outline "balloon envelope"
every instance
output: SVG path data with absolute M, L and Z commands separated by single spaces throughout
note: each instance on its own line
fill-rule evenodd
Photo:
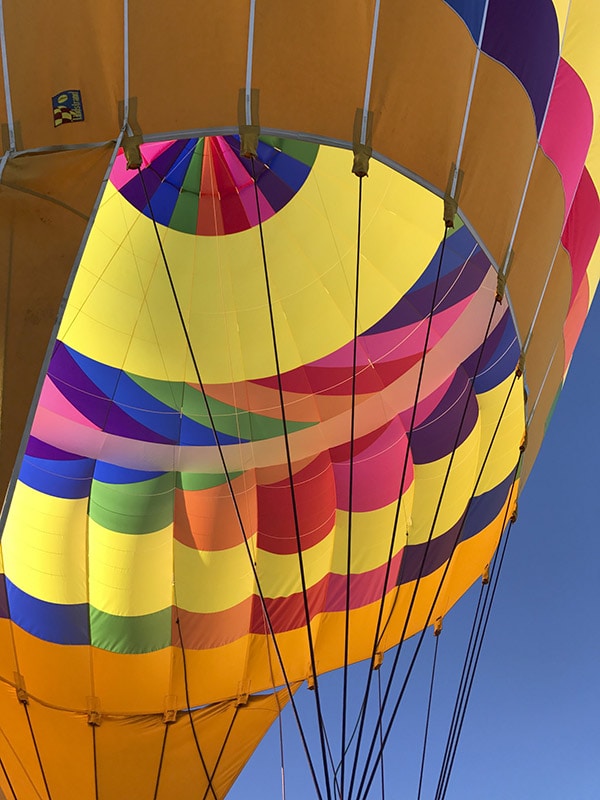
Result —
M 485 3 L 382 4 L 378 18 L 369 4 L 329 4 L 316 31 L 306 3 L 291 28 L 280 6 L 261 2 L 244 23 L 224 5 L 202 9 L 215 33 L 200 49 L 182 47 L 199 10 L 175 28 L 164 20 L 164 48 L 186 56 L 152 60 L 146 55 L 165 11 L 152 2 L 153 27 L 130 11 L 126 55 L 130 85 L 124 88 L 122 54 L 114 45 L 116 7 L 83 3 L 76 14 L 92 28 L 105 71 L 93 78 L 79 35 L 72 58 L 86 116 L 45 126 L 36 102 L 23 100 L 21 50 L 9 72 L 15 99 L 6 123 L 19 153 L 9 152 L 3 172 L 3 232 L 10 247 L 2 425 L 6 477 L 52 321 L 88 214 L 93 216 L 39 387 L 37 402 L 8 494 L 2 539 L 0 694 L 4 736 L 0 745 L 6 791 L 21 796 L 189 796 L 191 788 L 222 796 L 298 682 L 387 650 L 442 615 L 487 568 L 535 455 L 594 289 L 599 218 L 592 128 L 595 85 L 587 41 L 575 23 L 569 28 L 558 4 L 537 0 L 531 13 L 497 0 Z M 143 135 L 140 170 L 130 170 L 120 151 L 93 214 L 91 206 L 112 148 L 93 144 L 115 136 L 121 125 L 111 95 L 127 98 L 131 133 Z M 258 103 L 262 128 L 255 159 L 245 157 L 237 130 L 257 123 L 251 103 Z M 346 148 L 376 150 L 360 190 Z M 4 21 L 11 50 L 26 13 L 8 3 Z M 199 75 L 206 75 L 199 104 L 187 102 Z M 47 45 L 25 29 L 23 52 Z M 182 765 L 195 762 L 195 781 L 181 780 Z M 366 78 L 373 117 L 361 115 Z M 241 86 L 247 114 L 233 114 Z M 439 80 L 452 54 L 452 80 Z M 593 19 L 590 9 L 572 13 L 576 21 Z M 24 340 L 14 335 L 27 312 Z

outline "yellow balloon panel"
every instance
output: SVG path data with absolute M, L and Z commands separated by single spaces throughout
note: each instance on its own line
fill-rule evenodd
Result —
M 142 214 L 131 220 L 131 207 L 112 184 L 108 186 L 86 249 L 59 334 L 63 341 L 110 365 L 153 378 L 174 381 L 197 381 L 170 291 L 151 220 Z M 263 224 L 278 339 L 280 366 L 283 372 L 315 360 L 343 345 L 352 335 L 357 185 L 347 151 L 321 147 L 314 166 L 298 194 L 276 215 Z M 163 227 L 165 256 L 182 302 L 182 309 L 204 381 L 211 383 L 246 380 L 273 374 L 274 365 L 261 251 L 257 228 L 220 237 L 198 237 Z M 361 293 L 360 326 L 364 331 L 380 318 L 423 272 L 439 242 L 439 200 L 416 184 L 375 162 L 365 188 L 362 259 L 363 288 Z

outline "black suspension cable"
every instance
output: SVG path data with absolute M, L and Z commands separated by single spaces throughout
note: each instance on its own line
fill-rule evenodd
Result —
M 490 585 L 482 581 L 476 612 L 474 618 L 454 708 L 436 793 L 437 797 L 446 778 L 450 758 L 456 751 L 467 702 L 470 691 L 469 686 L 473 680 L 477 664 L 476 653 L 480 651 L 487 621 L 483 626 L 482 634 L 482 622 L 488 618 L 499 574 L 495 567 L 499 551 L 497 548 L 490 572 L 495 576 L 494 589 L 491 594 L 487 591 L 484 599 L 484 591 Z M 513 493 L 522 457 L 522 451 L 515 467 L 501 530 L 505 530 Z M 502 563 L 511 526 L 504 537 L 500 565 Z
M 347 717 L 348 684 L 349 640 L 350 626 L 352 551 L 353 496 L 355 439 L 356 401 L 359 296 L 360 273 L 362 208 L 363 174 L 359 178 L 357 220 L 357 234 L 353 333 L 352 375 L 351 380 L 351 405 L 349 471 L 348 506 L 345 613 L 344 630 L 344 649 L 342 705 L 341 753 L 340 794 L 341 800 L 344 798 L 345 778 L 345 761 Z
M 367 696 L 363 692 L 363 697 L 359 711 L 351 734 L 348 740 L 345 752 L 344 751 L 343 756 L 346 756 L 357 733 L 359 726 L 360 719 L 365 710 L 368 700 Z M 379 672 L 378 681 L 379 687 L 381 687 L 381 677 Z M 341 767 L 341 760 L 336 770 L 336 775 Z M 408 546 L 408 530 L 406 533 L 406 546 Z M 381 702 L 378 703 L 381 709 Z M 385 632 L 385 625 L 384 630 Z
M 47 794 L 48 800 L 52 800 L 52 797 L 43 765 L 36 738 L 30 716 L 27 700 L 21 702 L 26 715 L 28 725 L 31 735 L 33 744 L 45 789 Z
M 157 800 L 164 761 L 169 730 L 171 724 L 175 724 L 177 717 L 177 709 L 168 710 L 166 708 L 163 717 L 163 723 L 164 729 L 153 795 L 153 800 Z M 174 404 L 179 400 L 179 409 L 180 409 L 178 426 L 177 441 L 180 441 L 183 418 L 183 411 L 185 399 L 185 385 L 182 381 L 180 398 L 176 398 L 174 388 L 172 393 Z M 174 506 L 177 483 L 175 469 L 175 463 L 173 469 L 173 510 Z M 173 582 L 175 581 L 175 564 L 173 560 L 172 566 Z M 170 685 L 172 688 L 173 675 L 170 676 Z M 177 615 L 180 610 L 177 609 Z
M 220 749 L 211 774 L 211 780 L 214 780 L 223 754 L 239 712 L 239 707 L 236 706 L 235 710 Z M 202 800 L 206 800 L 208 793 L 208 786 L 203 796 Z
M 141 166 L 137 166 L 137 170 L 141 181 L 156 237 L 171 289 L 188 348 L 197 376 L 199 376 L 199 371 L 188 330 L 185 321 L 168 262 L 158 228 Z M 179 607 L 175 596 L 176 617 L 175 622 L 178 632 L 182 657 L 182 662 L 186 708 L 190 723 L 194 743 L 201 764 L 215 800 L 218 800 L 209 774 L 196 731 L 190 700 L 186 651 L 180 623 Z M 215 431 L 215 438 L 218 442 L 218 437 Z M 208 402 L 205 398 L 206 405 L 208 409 Z
M 479 350 L 472 380 L 469 385 L 469 389 L 455 439 L 432 523 L 409 604 L 384 696 L 383 707 L 387 705 L 403 645 L 425 566 L 430 546 L 448 481 L 455 453 L 458 446 L 466 417 L 472 392 L 474 391 L 474 381 L 478 373 L 487 339 L 492 323 L 497 301 L 496 299 L 492 305 L 488 321 Z M 395 597 L 385 625 L 376 646 L 377 648 L 396 607 L 398 592 Z M 412 439 L 416 414 L 417 402 L 413 407 L 413 414 L 410 433 Z M 428 323 L 431 326 L 435 304 L 435 295 L 437 291 L 437 280 L 434 292 L 434 300 Z M 395 539 L 398 516 L 401 505 L 397 504 L 393 538 Z M 376 736 L 374 732 L 371 741 L 368 760 L 376 744 Z M 438 282 L 442 263 L 443 253 L 442 251 L 438 271 Z M 401 585 L 402 568 L 401 564 L 398 585 Z M 405 469 L 407 463 L 409 451 L 405 457 Z M 424 370 L 424 358 L 420 366 Z M 355 756 L 355 764 L 358 757 L 358 752 Z M 382 602 L 380 612 L 384 611 Z M 449 228 L 445 228 L 445 237 Z M 405 478 L 405 471 L 403 471 L 403 482 Z
M 464 661 L 450 724 L 436 791 L 436 798 L 440 790 L 440 786 L 443 781 L 454 742 L 459 719 L 466 688 L 474 651 L 480 626 L 482 609 L 484 607 L 485 587 L 483 580 L 480 589 Z
M 164 761 L 164 756 L 166 748 L 167 739 L 169 728 L 172 723 L 168 723 L 164 722 L 164 729 L 165 727 L 162 743 L 157 773 L 155 782 L 155 786 L 153 796 L 153 800 L 157 800 L 158 796 L 160 780 Z
M 282 710 L 279 694 L 275 691 L 275 681 L 270 648 L 267 641 L 267 657 L 269 666 L 269 670 L 271 678 L 271 684 L 277 705 L 278 712 L 277 717 L 278 723 L 279 743 L 280 765 L 281 782 L 282 800 L 285 800 L 285 780 L 284 757 L 284 740 L 283 733 Z M 268 636 L 266 619 L 263 615 L 265 638 Z
M 479 471 L 471 496 L 469 500 L 460 526 L 455 536 L 451 551 L 445 566 L 423 627 L 420 634 L 402 686 L 390 717 L 383 740 L 384 747 L 388 739 L 417 657 L 427 628 L 429 624 L 458 544 L 471 506 L 480 482 L 514 387 L 520 373 L 515 372 L 505 400 Z M 366 777 L 369 766 L 376 745 L 375 736 L 371 743 L 362 780 L 356 797 L 361 797 L 361 792 L 364 786 L 365 790 L 363 797 L 365 800 L 372 784 L 378 763 L 381 757 L 381 748 L 375 759 L 375 763 L 371 770 L 368 781 Z M 384 699 L 384 707 L 388 699 L 391 682 L 391 678 Z M 397 661 L 396 657 L 392 670 L 396 669 Z
M 344 759 L 347 755 L 358 730 L 359 720 L 358 715 L 354 725 L 354 726 L 347 742 L 345 750 L 342 754 L 342 757 L 335 768 L 334 773 L 334 778 L 336 787 L 339 794 L 339 789 L 337 777 Z M 363 697 L 359 711 L 359 716 L 362 712 L 366 701 L 366 697 Z
M 16 691 L 16 698 L 23 708 L 25 713 L 34 748 L 47 796 L 48 800 L 52 800 L 47 780 L 43 766 L 35 734 L 30 717 L 28 706 L 29 701 L 24 687 L 15 687 Z M 10 631 L 13 653 L 16 667 L 16 671 L 20 677 L 20 674 L 18 658 L 12 625 L 14 625 L 10 610 L 10 600 L 7 592 L 5 596 L 8 614 L 8 618 L 11 622 Z M 4 764 L 0 759 L 0 764 L 11 791 L 16 799 L 16 795 Z M 40 796 L 32 779 L 30 778 L 34 790 L 38 796 Z M 24 768 L 20 759 L 18 759 L 20 764 Z
M 18 800 L 13 786 L 5 766 L 3 761 L 0 757 L 0 767 L 5 778 L 14 800 Z
M 443 800 L 447 790 L 461 733 L 479 660 L 503 563 L 514 518 L 512 516 L 506 529 L 506 523 L 510 508 L 516 480 L 522 459 L 522 452 L 515 468 L 513 478 L 505 512 L 502 529 L 506 531 L 503 537 L 502 547 L 499 558 L 494 560 L 492 583 L 491 589 L 486 594 L 486 601 L 481 613 L 475 641 L 469 662 L 469 669 L 466 680 L 452 743 L 444 774 L 440 773 L 435 799 Z
M 422 752 L 418 788 L 417 800 L 421 800 L 427 747 L 433 694 L 437 661 L 439 641 L 439 630 L 435 635 L 435 641 L 430 683 L 428 698 L 425 727 L 424 732 Z
M 320 698 L 319 686 L 307 588 L 295 486 L 283 389 L 272 298 L 266 250 L 256 175 L 254 158 L 251 158 L 252 174 L 255 197 L 266 294 L 267 299 L 275 365 L 277 377 L 277 383 L 290 490 L 290 497 L 293 516 L 304 611 L 313 683 L 317 719 L 327 799 L 332 800 L 330 782 L 325 728 Z
M 426 628 L 429 623 L 442 588 L 468 515 L 469 510 L 482 476 L 505 411 L 518 376 L 517 372 L 514 377 L 498 419 L 483 461 L 460 528 L 455 537 L 454 543 L 432 603 L 424 626 L 421 632 L 403 684 L 384 737 L 384 745 L 388 738 L 396 715 L 413 668 L 425 634 Z M 375 766 L 372 771 L 366 791 L 365 798 L 368 792 L 374 776 L 377 761 L 381 756 L 381 751 L 377 757 Z M 369 753 L 369 761 L 372 754 L 372 748 Z
M 453 445 L 435 510 L 419 571 L 415 588 L 411 600 L 400 643 L 400 648 L 407 629 L 418 588 L 419 583 L 422 577 L 424 566 L 443 502 L 452 467 L 462 434 L 462 430 L 466 419 L 471 398 L 474 393 L 475 380 L 478 374 L 496 308 L 498 304 L 497 297 L 493 303 L 481 344 L 478 350 L 478 356 L 473 373 L 473 378 L 469 382 L 465 403 Z M 397 601 L 397 595 L 381 635 L 385 633 Z
M 184 644 L 179 616 L 179 607 L 176 600 L 177 609 L 175 621 L 178 631 L 181 648 L 185 698 L 186 704 L 186 711 L 188 715 L 195 747 L 207 780 L 209 789 L 210 789 L 215 800 L 219 800 L 213 785 L 199 741 L 194 721 L 189 692 L 189 686 L 187 670 L 187 663 L 186 650 Z
M 444 798 L 448 787 L 455 758 L 469 701 L 480 654 L 487 625 L 488 613 L 484 626 L 483 633 L 477 644 L 474 660 L 469 674 L 466 680 L 461 705 L 457 717 L 457 721 L 454 732 L 454 737 L 449 752 L 444 773 L 440 775 L 436 791 L 435 798 Z
M 88 725 L 91 727 L 92 733 L 93 757 L 94 782 L 95 800 L 99 800 L 99 783 L 98 776 L 97 753 L 96 730 L 97 725 L 92 723 Z
M 356 777 L 368 702 L 371 688 L 372 676 L 376 655 L 380 642 L 384 608 L 396 539 L 411 447 L 412 438 L 416 421 L 417 408 L 423 379 L 425 363 L 429 342 L 441 273 L 449 227 L 445 227 L 441 243 L 435 282 L 433 286 L 431 308 L 428 316 L 425 337 L 416 386 L 410 425 L 407 434 L 406 452 L 404 457 L 390 542 L 377 618 L 368 674 L 359 717 L 358 733 L 354 756 L 348 797 L 351 799 Z
M 93 763 L 94 775 L 94 784 L 95 800 L 99 800 L 98 760 L 97 755 L 97 734 L 96 729 L 99 724 L 99 720 L 89 719 L 88 724 L 92 732 Z M 111 410 L 114 408 L 115 398 L 124 373 L 125 356 L 122 367 L 118 370 L 117 377 L 104 412 L 102 421 L 99 426 L 102 432 L 105 432 Z M 88 629 L 91 638 L 91 624 L 89 599 L 90 547 L 90 529 L 89 521 L 86 525 L 86 588 L 88 596 Z M 91 694 L 95 698 L 94 662 L 90 651 L 89 664 Z M 91 518 L 90 508 L 91 500 L 91 491 L 86 497 L 86 521 Z M 92 472 L 92 480 L 95 480 L 97 462 L 96 458 Z M 50 368 L 47 373 L 50 377 Z
M 450 742 L 453 737 L 459 714 L 460 705 L 459 698 L 463 696 L 467 673 L 466 664 L 473 647 L 476 638 L 477 622 L 480 618 L 481 610 L 484 597 L 485 586 L 482 580 L 469 638 L 467 645 L 465 658 L 457 692 L 457 699 L 454 706 L 449 728 L 447 741 L 440 770 L 440 780 L 446 769 L 450 750 Z M 437 788 L 436 793 L 439 789 L 439 783 Z
M 285 770 L 284 744 L 283 731 L 283 725 L 281 715 L 281 709 L 279 708 L 278 720 L 279 734 L 280 765 L 281 777 L 281 784 L 282 800 L 286 800 Z M 278 700 L 278 708 L 279 706 L 279 698 Z
M 469 384 L 469 389 L 453 445 L 428 536 L 421 561 L 417 577 L 394 658 L 390 675 L 384 696 L 384 709 L 389 699 L 402 648 L 416 599 L 420 582 L 423 576 L 429 550 L 444 497 L 456 451 L 458 447 L 462 433 L 462 429 L 466 418 L 472 393 L 474 392 L 474 385 L 480 366 L 498 301 L 495 297 L 491 310 L 481 344 L 479 348 L 477 361 L 473 371 L 473 377 Z M 371 741 L 367 763 L 370 758 L 375 746 L 375 733 Z M 394 601 L 388 620 L 391 618 L 395 605 Z M 473 494 L 467 505 L 467 512 L 473 498 Z M 458 536 L 466 519 L 466 511 Z M 476 483 L 473 493 L 476 489 Z
M 263 614 L 268 626 L 293 711 L 294 716 L 318 799 L 323 800 L 308 744 L 286 670 L 281 652 L 267 607 L 254 558 L 252 553 L 226 461 L 208 398 L 179 300 L 171 271 L 160 235 L 142 170 L 138 166 L 138 170 L 162 260 L 166 272 L 180 322 L 197 379 L 204 401 L 226 482 L 242 537 L 245 549 L 256 585 Z
M 382 749 L 382 756 L 380 764 L 381 786 L 381 800 L 385 800 L 385 774 L 384 769 L 383 746 L 383 716 L 382 701 L 381 678 L 381 669 L 377 669 L 378 681 L 378 695 L 379 715 L 378 724 L 380 745 Z

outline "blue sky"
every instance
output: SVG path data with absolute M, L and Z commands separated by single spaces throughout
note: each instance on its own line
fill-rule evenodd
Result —
M 595 800 L 600 796 L 598 757 L 600 750 L 600 637 L 597 625 L 600 608 L 599 576 L 600 552 L 600 426 L 598 417 L 600 388 L 600 303 L 596 300 L 578 344 L 570 371 L 535 468 L 521 498 L 519 519 L 513 530 L 494 613 L 472 696 L 472 707 L 462 741 L 450 798 L 527 798 Z M 481 793 L 469 788 L 469 774 L 475 769 L 481 784 Z
M 520 500 L 518 520 L 513 529 L 446 798 L 450 800 L 537 800 L 595 800 L 599 797 L 598 756 L 600 752 L 600 524 L 600 427 L 598 416 L 600 390 L 600 303 L 596 300 L 576 350 L 573 363 L 536 465 Z M 427 635 L 383 762 L 388 798 L 416 798 L 434 637 Z M 422 798 L 433 798 L 460 669 L 477 597 L 476 586 L 447 617 L 439 648 L 430 735 Z M 228 797 L 234 800 L 281 797 L 278 727 L 274 726 Z M 290 714 L 283 720 L 287 800 L 315 796 Z M 325 677 L 322 681 L 329 724 L 339 716 L 340 688 L 337 678 Z M 314 716 L 312 694 L 302 690 L 298 698 L 309 727 Z M 359 685 L 360 671 L 353 676 L 353 688 Z M 375 789 L 369 797 L 381 797 Z

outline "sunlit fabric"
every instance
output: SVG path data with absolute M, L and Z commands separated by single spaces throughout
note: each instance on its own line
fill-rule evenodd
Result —
M 2 22 L 7 54 L 2 119 L 6 150 L 0 187 L 4 312 L 1 481 L 8 489 L 0 551 L 0 786 L 8 797 L 97 798 L 223 796 L 298 683 L 320 674 L 388 650 L 443 616 L 488 567 L 543 437 L 598 281 L 599 167 L 594 125 L 600 82 L 591 31 L 600 21 L 594 2 L 479 0 L 381 3 L 375 27 L 372 2 L 300 3 L 291 20 L 287 4 L 259 0 L 250 24 L 250 4 L 130 4 L 125 49 L 122 4 L 81 2 L 36 11 L 5 1 Z M 352 147 L 373 149 L 366 179 L 352 175 Z M 140 146 L 141 168 L 130 169 L 123 148 L 110 155 L 123 130 L 125 148 Z M 255 159 L 245 154 L 239 127 L 260 134 Z M 365 94 L 368 82 L 368 142 L 357 142 Z M 33 87 L 30 83 L 32 53 L 47 64 Z M 69 58 L 55 53 L 59 22 Z M 76 88 L 83 106 L 68 110 Z M 213 33 L 197 43 L 198 26 Z M 444 223 L 444 206 L 458 210 Z

